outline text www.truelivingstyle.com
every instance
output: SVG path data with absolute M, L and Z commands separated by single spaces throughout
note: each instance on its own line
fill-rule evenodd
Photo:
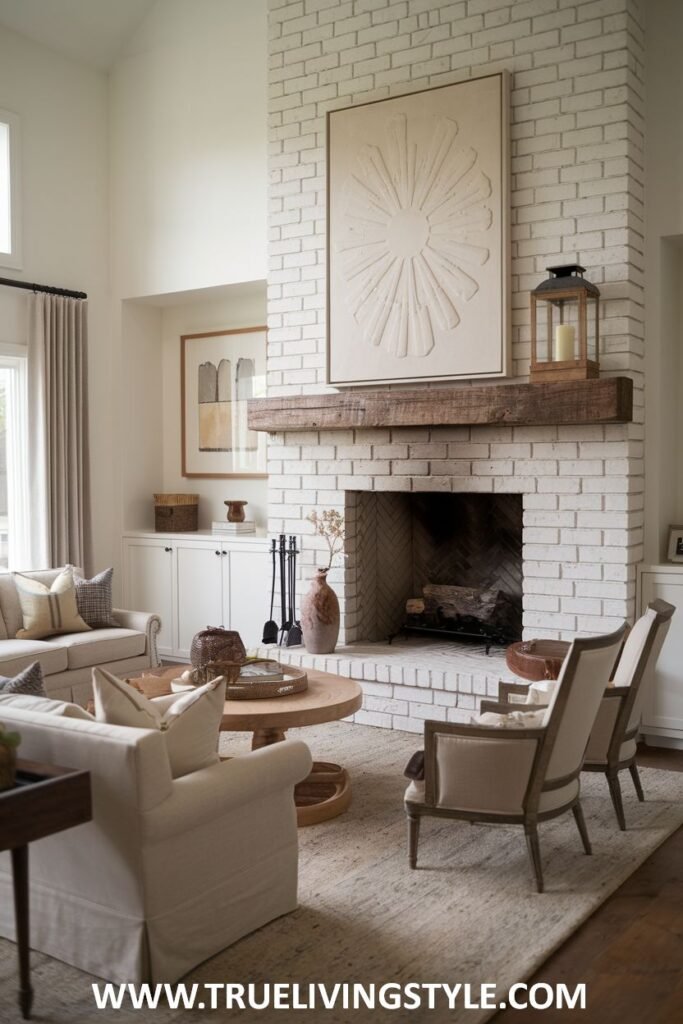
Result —
M 348 983 L 326 984 L 268 983 L 260 985 L 231 983 L 177 984 L 94 984 L 92 988 L 96 1009 L 138 1009 L 153 1010 L 160 1006 L 191 1010 L 275 1010 L 321 1011 L 339 1009 L 352 1011 L 384 1009 L 390 1010 L 483 1009 L 531 1009 L 541 1010 L 553 1008 L 582 1010 L 586 1008 L 586 985 L 580 983 L 572 989 L 563 984 L 515 984 L 501 996 L 497 994 L 497 984 L 397 983 L 371 984 Z

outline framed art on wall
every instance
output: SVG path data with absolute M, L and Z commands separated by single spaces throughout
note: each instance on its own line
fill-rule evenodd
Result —
M 667 556 L 669 561 L 674 562 L 683 562 L 683 526 L 670 526 L 669 531 L 669 539 Z
M 266 477 L 266 434 L 249 430 L 247 424 L 247 406 L 249 398 L 264 397 L 266 392 L 266 327 L 250 327 L 238 329 L 185 335 L 181 336 L 181 421 L 182 475 L 186 477 Z
M 335 386 L 502 376 L 509 374 L 509 270 L 508 235 L 509 203 L 508 139 L 509 76 L 504 73 L 329 112 L 327 116 L 327 316 L 327 381 Z

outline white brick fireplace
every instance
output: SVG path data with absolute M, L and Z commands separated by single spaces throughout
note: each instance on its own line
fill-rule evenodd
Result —
M 268 383 L 270 396 L 325 392 L 325 333 L 325 115 L 328 110 L 508 69 L 512 75 L 511 151 L 512 333 L 514 376 L 525 380 L 529 363 L 529 290 L 540 282 L 548 265 L 579 261 L 602 292 L 602 375 L 631 377 L 634 382 L 634 423 L 570 426 L 495 426 L 298 430 L 275 433 L 269 439 L 269 529 L 303 536 L 303 577 L 320 559 L 306 517 L 313 508 L 333 507 L 347 513 L 349 556 L 358 540 L 355 496 L 360 492 L 515 493 L 523 503 L 523 599 L 525 636 L 567 637 L 612 629 L 634 613 L 635 567 L 642 557 L 643 491 L 643 385 L 642 32 L 636 0 L 532 0 L 514 3 L 486 0 L 389 2 L 385 0 L 270 0 L 270 237 Z M 433 659 L 428 667 L 391 668 L 378 661 L 345 665 L 346 651 L 328 665 L 367 678 L 365 721 L 418 730 L 423 717 L 468 717 L 478 692 L 494 691 L 501 665 L 497 658 L 478 672 L 466 660 L 457 668 Z M 330 574 L 342 606 L 342 636 L 357 640 L 360 609 L 356 564 Z

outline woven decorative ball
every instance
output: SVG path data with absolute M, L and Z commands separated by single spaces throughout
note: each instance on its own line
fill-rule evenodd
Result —
M 195 635 L 192 641 L 190 654 L 191 664 L 196 669 L 202 669 L 210 663 L 221 662 L 234 662 L 243 663 L 246 659 L 246 650 L 238 632 L 216 627 L 208 627 Z

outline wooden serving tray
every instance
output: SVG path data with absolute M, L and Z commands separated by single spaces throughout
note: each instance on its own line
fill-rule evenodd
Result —
M 239 677 L 236 681 L 227 683 L 226 694 L 226 699 L 235 700 L 267 699 L 289 695 L 307 690 L 308 686 L 307 672 L 299 668 L 282 664 L 281 669 L 285 679 L 281 681 L 261 681 L 256 676 L 252 681 Z

